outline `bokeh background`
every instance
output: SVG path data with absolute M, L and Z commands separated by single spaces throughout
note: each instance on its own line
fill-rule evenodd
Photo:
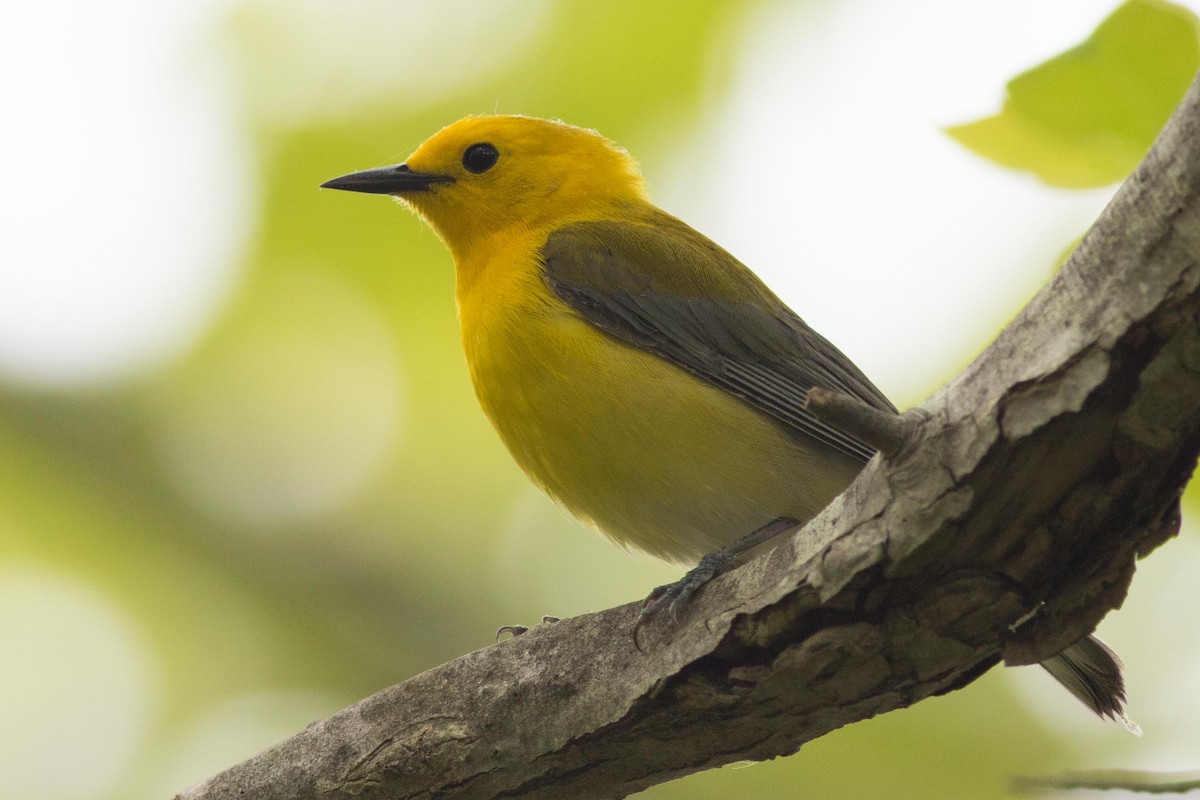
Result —
M 1177 6 L 1145 1 L 1089 41 L 1115 0 L 680 2 L 511 0 L 390 3 L 385 0 L 116 0 L 18 5 L 7 10 L 0 68 L 4 98 L 0 254 L 0 798 L 164 798 L 376 690 L 491 642 L 498 625 L 583 613 L 634 600 L 678 571 L 612 546 L 543 499 L 510 462 L 475 403 L 457 341 L 452 266 L 440 242 L 414 218 L 386 199 L 317 190 L 318 183 L 348 171 L 397 162 L 437 128 L 471 112 L 550 116 L 600 130 L 639 157 L 655 199 L 748 262 L 814 326 L 840 345 L 904 408 L 920 401 L 973 357 L 1047 278 L 1143 151 L 1198 65 L 1194 16 Z M 965 690 L 828 735 L 789 759 L 710 772 L 645 792 L 645 798 L 982 798 L 1006 796 L 1009 776 L 1097 766 L 1174 770 L 1200 767 L 1199 542 L 1190 530 L 1143 563 L 1126 604 L 1099 631 L 1125 657 L 1141 739 L 1093 718 L 1038 670 L 995 670 Z

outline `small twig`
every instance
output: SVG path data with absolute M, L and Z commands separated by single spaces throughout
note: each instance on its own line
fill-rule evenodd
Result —
M 1119 790 L 1157 794 L 1182 793 L 1200 789 L 1200 772 L 1161 773 L 1125 770 L 1106 770 L 1104 771 L 1067 773 L 1058 776 L 1020 777 L 1012 779 L 1015 790 L 1027 792 L 1054 790 L 1084 789 L 1091 790 Z
M 894 459 L 913 441 L 919 428 L 919 420 L 915 411 L 901 415 L 879 410 L 851 396 L 820 387 L 812 387 L 807 394 L 806 406 L 814 415 L 880 451 L 886 459 Z

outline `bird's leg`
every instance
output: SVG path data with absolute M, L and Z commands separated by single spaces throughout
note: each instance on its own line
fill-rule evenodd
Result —
M 725 547 L 707 554 L 678 581 L 655 588 L 645 600 L 633 631 L 634 642 L 640 651 L 638 635 L 642 628 L 656 618 L 665 610 L 672 622 L 676 622 L 679 612 L 696 591 L 717 576 L 727 571 L 738 562 L 742 556 L 779 535 L 800 525 L 798 520 L 788 517 L 779 517 Z

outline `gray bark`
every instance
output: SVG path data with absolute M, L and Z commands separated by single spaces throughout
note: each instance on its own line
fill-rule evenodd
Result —
M 1178 531 L 1178 499 L 1200 452 L 1200 92 L 1195 83 L 1156 144 L 1059 273 L 971 366 L 909 416 L 912 433 L 886 462 L 878 456 L 848 491 L 787 543 L 704 588 L 675 628 L 656 623 L 643 631 L 643 654 L 630 639 L 637 603 L 564 621 L 457 659 L 369 697 L 177 797 L 181 800 L 304 798 L 617 798 L 669 779 L 733 761 L 783 756 L 833 729 L 963 686 L 997 663 L 1034 664 L 1086 635 L 1125 595 L 1137 561 Z

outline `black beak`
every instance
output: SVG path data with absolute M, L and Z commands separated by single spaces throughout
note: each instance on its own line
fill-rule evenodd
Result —
M 321 188 L 327 188 L 364 193 L 401 195 L 408 193 L 429 191 L 434 184 L 453 183 L 452 176 L 412 171 L 406 164 L 401 164 L 356 172 L 338 177 L 321 184 Z

